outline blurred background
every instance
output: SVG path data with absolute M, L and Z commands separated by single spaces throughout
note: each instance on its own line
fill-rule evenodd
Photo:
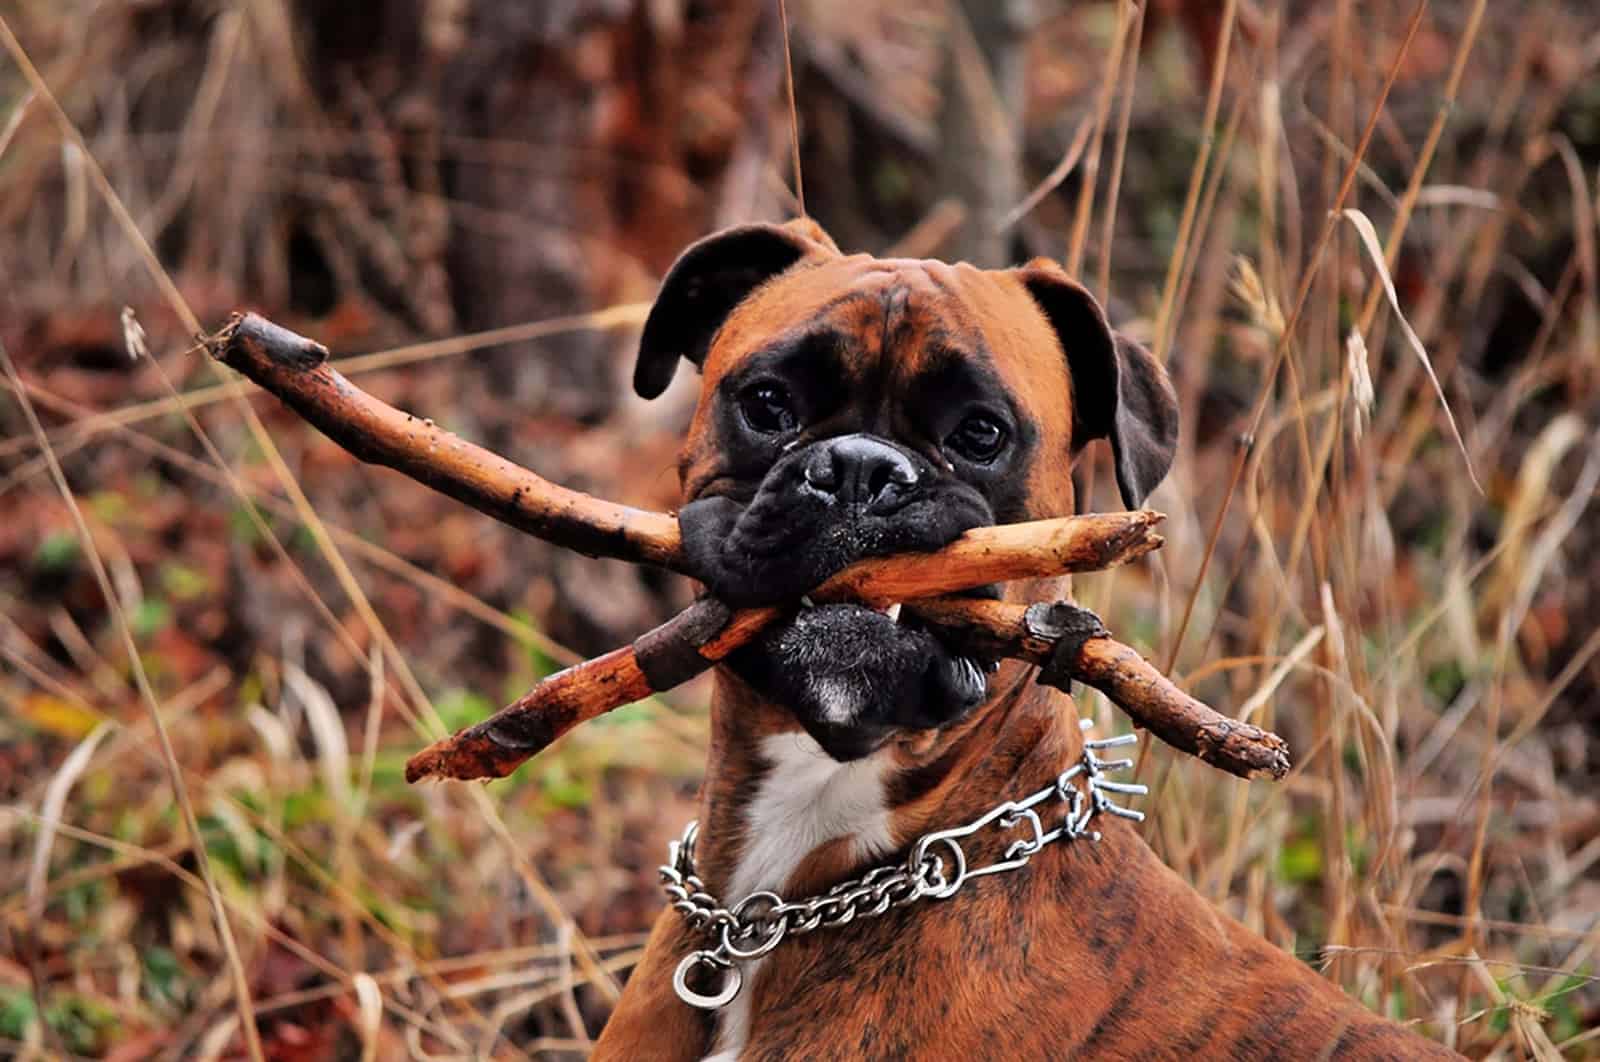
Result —
M 798 212 L 778 0 L 99 0 L 7 0 L 0 8 L 0 706 L 0 1056 L 123 1058 L 582 1058 L 661 907 L 654 868 L 691 812 L 707 734 L 703 683 L 592 722 L 502 783 L 407 788 L 400 765 L 430 737 L 481 718 L 564 663 L 621 645 L 690 600 L 677 576 L 573 556 L 514 533 L 394 473 L 365 467 L 196 351 L 194 335 L 249 307 L 327 344 L 361 386 L 572 486 L 652 509 L 675 503 L 674 449 L 695 397 L 691 373 L 653 404 L 627 387 L 638 326 L 659 278 L 685 243 L 722 225 Z M 1177 468 L 1149 504 L 1169 514 L 1166 549 L 1133 567 L 1078 580 L 1079 598 L 1199 697 L 1284 733 L 1297 753 L 1289 780 L 1248 786 L 1157 746 L 1144 751 L 1148 840 L 1200 890 L 1365 1001 L 1476 1058 L 1600 1058 L 1600 440 L 1600 12 L 1587 0 L 1144 0 L 787 0 L 804 206 L 846 249 L 1004 264 L 1049 254 L 1079 275 L 1171 366 L 1186 416 Z M 1119 509 L 1107 456 L 1094 447 L 1076 467 L 1084 508 Z M 1083 699 L 1104 729 L 1128 725 L 1100 699 Z

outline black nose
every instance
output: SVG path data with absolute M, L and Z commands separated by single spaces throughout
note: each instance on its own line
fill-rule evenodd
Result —
M 853 434 L 816 443 L 803 463 L 805 484 L 818 494 L 828 495 L 845 504 L 861 505 L 875 511 L 887 513 L 901 506 L 919 487 L 921 479 L 918 467 L 908 455 L 892 445 L 863 434 Z

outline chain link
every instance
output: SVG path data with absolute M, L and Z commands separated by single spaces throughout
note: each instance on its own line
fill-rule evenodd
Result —
M 743 983 L 739 964 L 765 956 L 786 938 L 876 917 L 924 899 L 946 899 L 976 878 L 1022 868 L 1047 845 L 1062 840 L 1101 839 L 1090 823 L 1101 812 L 1142 822 L 1145 814 L 1116 803 L 1113 796 L 1146 794 L 1146 786 L 1108 780 L 1106 773 L 1132 767 L 1132 759 L 1101 760 L 1099 751 L 1136 744 L 1134 734 L 1086 742 L 1081 760 L 1042 789 L 1021 800 L 1003 802 L 968 824 L 924 835 L 911 846 L 906 861 L 881 866 L 808 899 L 788 902 L 772 891 L 755 891 L 731 906 L 724 906 L 695 872 L 694 852 L 699 822 L 690 820 L 681 838 L 669 844 L 668 861 L 658 869 L 669 904 L 681 914 L 690 927 L 712 941 L 712 946 L 690 953 L 679 965 L 674 976 L 675 991 L 686 1003 L 705 1009 L 716 1010 L 735 999 Z M 1007 833 L 1025 826 L 1022 835 L 1005 847 L 998 860 L 979 866 L 971 864 L 962 841 L 992 826 Z M 1060 823 L 1048 829 L 1038 808 L 1052 799 L 1067 805 Z M 720 987 L 709 995 L 695 990 L 688 981 L 698 968 L 703 978 L 720 974 Z

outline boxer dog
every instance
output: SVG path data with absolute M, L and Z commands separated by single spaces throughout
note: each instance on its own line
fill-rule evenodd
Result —
M 791 603 L 831 574 L 864 557 L 943 546 L 971 527 L 1072 514 L 1072 458 L 1093 439 L 1109 440 L 1122 500 L 1136 508 L 1169 470 L 1177 437 L 1177 402 L 1165 371 L 1145 350 L 1114 331 L 1092 295 L 1046 259 L 1010 271 L 842 254 L 817 225 L 804 221 L 733 228 L 690 247 L 668 273 L 643 331 L 634 384 L 646 399 L 662 393 L 683 358 L 702 371 L 701 395 L 680 457 L 682 535 L 693 573 L 712 593 L 735 605 Z M 1164 865 L 1125 820 L 1100 816 L 1101 840 L 1053 844 L 1013 871 L 972 880 L 957 892 L 788 939 L 739 968 L 743 990 L 717 1011 L 689 1007 L 674 990 L 674 971 L 708 940 L 672 908 L 663 913 L 596 1048 L 595 1059 L 1404 1058 L 1459 1056 L 1367 1011 L 1310 968 L 1213 907 Z M 1030 664 L 971 660 L 888 611 L 847 604 L 801 607 L 717 669 L 695 860 L 706 890 L 728 908 L 761 889 L 795 901 L 899 860 L 924 833 L 970 823 L 1000 803 L 1044 788 L 1084 755 L 1074 704 L 1065 693 L 1037 684 Z M 1016 835 L 990 829 L 966 840 L 969 860 L 995 862 Z M 1018 601 L 1065 599 L 1066 580 L 1038 580 L 1005 588 Z

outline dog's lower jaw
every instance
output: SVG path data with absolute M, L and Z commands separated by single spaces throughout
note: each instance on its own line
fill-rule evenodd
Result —
M 842 764 L 829 756 L 813 738 L 797 730 L 771 734 L 759 740 L 760 758 L 767 767 L 743 815 L 744 840 L 723 901 L 732 904 L 758 890 L 770 890 L 790 899 L 784 892 L 799 866 L 822 845 L 843 839 L 849 850 L 842 856 L 853 865 L 869 864 L 888 855 L 895 846 L 884 788 L 893 763 L 887 750 Z M 705 1062 L 730 1062 L 738 1057 L 749 1035 L 754 984 L 765 962 L 761 958 L 744 966 L 745 989 L 718 1016 L 712 1052 Z
M 785 707 L 829 756 L 841 762 L 865 757 L 898 732 L 934 729 L 962 719 L 985 699 L 987 683 L 982 664 L 950 651 L 928 632 L 903 626 L 888 616 L 857 605 L 828 605 L 802 610 L 791 619 L 770 629 L 729 661 L 734 672 L 765 699 Z

